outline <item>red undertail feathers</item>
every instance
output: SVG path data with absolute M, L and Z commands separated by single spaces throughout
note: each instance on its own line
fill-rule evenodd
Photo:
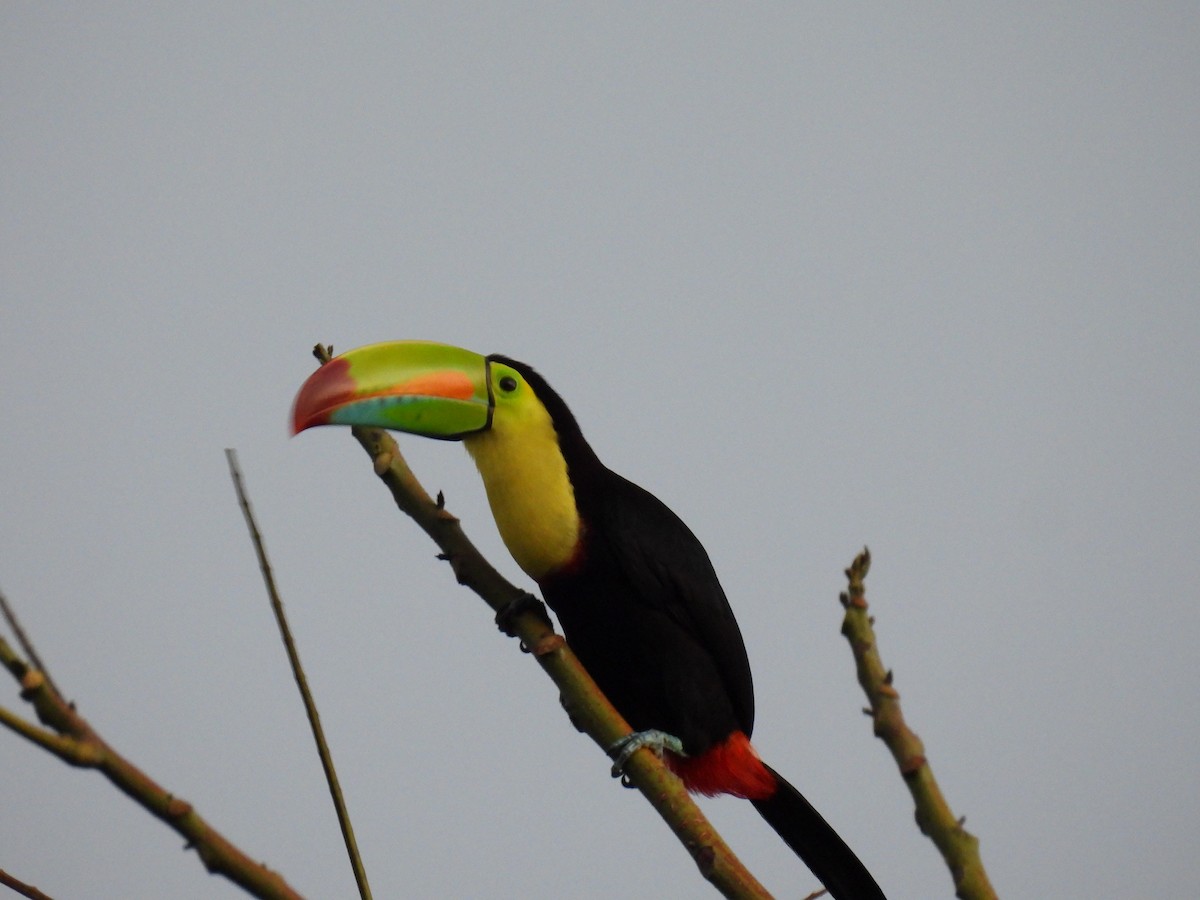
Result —
M 689 791 L 709 796 L 727 794 L 753 800 L 765 799 L 773 795 L 777 788 L 776 778 L 764 764 L 743 732 L 737 730 L 722 742 L 695 756 L 682 757 L 671 753 L 665 754 L 665 760 L 673 772 L 680 777 Z

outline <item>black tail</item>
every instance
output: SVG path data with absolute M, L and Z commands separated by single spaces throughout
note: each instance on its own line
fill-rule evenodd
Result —
M 835 900 L 886 900 L 885 896 L 869 872 L 836 832 L 795 788 L 768 766 L 778 783 L 778 790 L 768 799 L 751 801 L 759 813 L 812 871 Z

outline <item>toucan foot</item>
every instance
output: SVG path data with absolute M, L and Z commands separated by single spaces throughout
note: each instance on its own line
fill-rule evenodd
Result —
M 614 761 L 611 772 L 614 778 L 623 777 L 626 763 L 633 754 L 644 747 L 648 747 L 661 757 L 664 751 L 669 751 L 681 756 L 685 756 L 680 739 L 660 730 L 652 729 L 639 732 L 632 733 L 617 741 L 608 748 L 609 755 L 613 757 Z
M 495 620 L 499 629 L 509 637 L 517 637 L 515 622 L 517 617 L 525 613 L 531 613 L 537 616 L 548 629 L 553 627 L 544 603 L 537 597 L 527 592 L 522 591 L 518 596 L 509 602 L 496 613 Z

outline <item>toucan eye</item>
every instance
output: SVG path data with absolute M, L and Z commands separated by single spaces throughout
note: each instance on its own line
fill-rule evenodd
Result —
M 517 389 L 517 380 L 511 376 L 503 376 L 499 381 L 499 388 L 506 393 L 509 393 Z

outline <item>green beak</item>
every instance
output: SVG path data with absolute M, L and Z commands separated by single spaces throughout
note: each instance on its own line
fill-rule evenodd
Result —
M 293 434 L 318 425 L 356 425 L 386 428 L 443 440 L 456 440 L 490 427 L 493 406 L 488 383 L 488 364 L 485 356 L 459 348 L 426 341 L 398 341 L 368 345 L 339 355 L 313 373 L 302 386 L 294 402 L 292 418 Z

